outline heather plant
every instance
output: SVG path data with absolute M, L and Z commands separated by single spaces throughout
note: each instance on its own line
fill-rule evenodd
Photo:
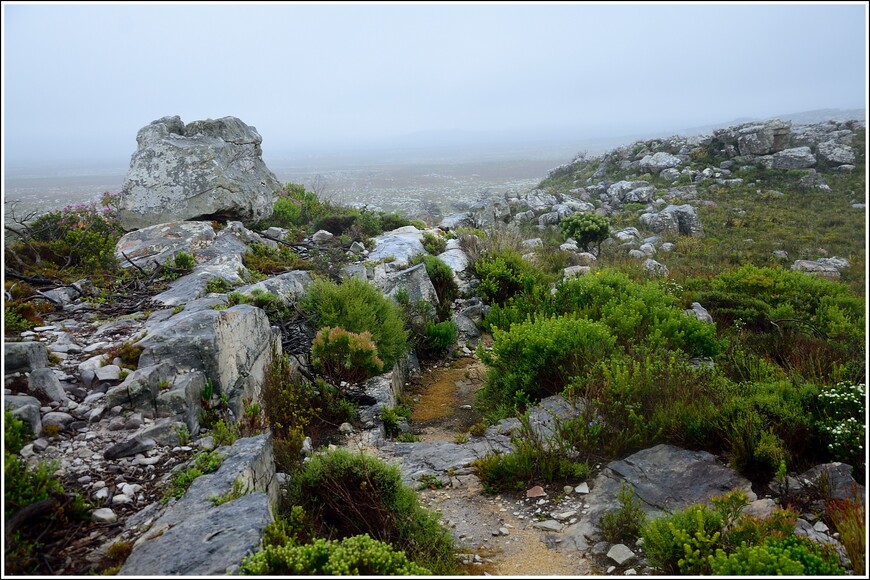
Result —
M 760 545 L 748 547 L 745 543 L 729 554 L 718 548 L 714 555 L 708 556 L 710 574 L 721 576 L 736 576 L 740 575 L 763 576 L 781 575 L 790 576 L 821 576 L 844 575 L 845 571 L 838 563 L 836 554 L 832 550 L 828 550 L 806 538 L 791 536 L 783 538 L 770 538 Z
M 510 250 L 505 250 L 500 252 L 484 253 L 472 266 L 473 273 L 482 281 L 476 290 L 478 294 L 486 303 L 502 305 L 511 297 L 533 286 L 538 282 L 539 275 L 517 252 Z
M 833 460 L 847 463 L 855 468 L 856 473 L 863 472 L 865 463 L 866 417 L 866 388 L 864 383 L 856 384 L 850 381 L 842 381 L 832 385 L 828 385 L 819 391 L 817 402 L 818 407 L 817 426 L 819 432 L 827 442 L 827 451 Z
M 357 334 L 338 327 L 331 328 L 327 326 L 320 329 L 315 336 L 311 349 L 312 363 L 317 370 L 322 373 L 335 385 L 340 385 L 343 381 L 350 384 L 356 384 L 377 374 L 383 370 L 383 362 L 378 356 L 377 346 L 373 343 L 371 333 L 367 331 Z
M 439 302 L 436 310 L 436 314 L 439 321 L 446 321 L 450 316 L 453 301 L 459 296 L 458 287 L 454 279 L 452 269 L 442 260 L 436 256 L 419 254 L 411 260 L 411 264 L 424 263 L 429 278 L 436 292 Z
M 646 520 L 646 516 L 640 505 L 639 501 L 636 497 L 630 483 L 624 482 L 617 493 L 617 499 L 620 505 L 618 509 L 606 513 L 601 517 L 600 526 L 605 539 L 611 543 L 615 543 L 637 539 Z
M 84 276 L 100 276 L 117 270 L 117 262 L 114 256 L 116 243 L 124 232 L 119 223 L 117 204 L 119 194 L 105 193 L 99 202 L 84 203 L 41 215 L 32 222 L 8 229 L 17 235 L 18 240 L 6 246 L 6 264 L 13 264 L 22 271 L 43 276 L 71 279 Z

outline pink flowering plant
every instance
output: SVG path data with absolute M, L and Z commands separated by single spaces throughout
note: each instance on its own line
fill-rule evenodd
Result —
M 118 220 L 118 203 L 121 195 L 105 192 L 99 202 L 82 203 L 42 215 L 28 225 L 20 246 L 16 248 L 18 255 L 28 257 L 47 274 L 58 274 L 65 271 L 79 275 L 91 275 L 114 270 L 118 267 L 114 255 L 115 244 L 124 232 Z

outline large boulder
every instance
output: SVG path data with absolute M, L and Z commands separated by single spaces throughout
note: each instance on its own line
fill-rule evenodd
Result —
M 641 223 L 652 231 L 659 234 L 680 234 L 695 237 L 703 237 L 703 229 L 695 207 L 688 204 L 669 205 L 660 212 L 642 214 L 639 219 Z
M 273 508 L 277 507 L 277 482 L 271 438 L 267 434 L 255 437 L 239 439 L 229 448 L 222 448 L 219 452 L 224 457 L 220 467 L 215 473 L 198 477 L 179 501 L 172 503 L 166 511 L 156 519 L 148 530 L 135 544 L 131 553 L 118 573 L 125 576 L 174 575 L 223 575 L 236 572 L 244 557 L 258 551 L 265 528 L 273 519 Z M 240 490 L 243 495 L 217 506 L 214 498 L 231 497 L 233 492 Z
M 640 169 L 654 174 L 658 174 L 663 170 L 677 167 L 682 163 L 681 159 L 666 152 L 658 152 L 652 155 L 647 155 L 640 160 Z
M 36 369 L 49 367 L 48 352 L 45 345 L 41 342 L 29 341 L 25 342 L 6 342 L 4 345 L 4 367 L 5 373 L 9 374 L 20 371 L 25 372 L 30 372 Z
M 392 259 L 398 265 L 407 264 L 414 255 L 427 253 L 422 244 L 423 231 L 411 225 L 402 227 L 372 238 L 375 248 L 369 253 L 368 260 L 373 262 Z
M 147 329 L 147 336 L 136 344 L 143 348 L 139 361 L 140 369 L 168 362 L 174 375 L 199 371 L 214 382 L 214 393 L 227 395 L 230 408 L 237 418 L 242 416 L 244 401 L 259 401 L 266 368 L 272 358 L 272 353 L 280 350 L 279 342 L 264 311 L 259 308 L 242 304 L 223 310 L 204 309 L 192 312 L 184 311 Z M 152 393 L 154 380 L 148 380 L 147 384 Z M 124 383 L 132 382 L 136 377 L 131 374 Z M 186 384 L 184 394 L 189 394 Z
M 790 133 L 791 123 L 774 120 L 762 125 L 752 125 L 739 129 L 737 139 L 738 147 L 740 155 L 766 155 L 781 151 L 787 146 Z
M 830 140 L 818 144 L 818 157 L 822 160 L 832 165 L 855 164 L 855 154 L 850 146 L 841 144 L 834 140 Z
M 767 168 L 791 170 L 798 169 L 806 169 L 815 166 L 817 161 L 809 147 L 803 146 L 783 150 L 772 155 L 760 158 L 760 160 Z
M 131 160 L 131 165 L 122 189 L 120 219 L 124 229 L 136 229 L 171 221 L 192 220 L 240 220 L 248 225 L 270 217 L 276 195 L 282 186 L 262 160 L 261 137 L 256 130 L 234 117 L 226 117 L 216 120 L 195 121 L 185 125 L 178 116 L 160 118 L 139 131 L 137 137 L 138 147 Z

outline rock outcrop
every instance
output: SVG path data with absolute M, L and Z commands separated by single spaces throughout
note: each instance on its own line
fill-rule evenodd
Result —
M 132 158 L 130 168 L 122 189 L 120 219 L 124 229 L 135 229 L 168 222 L 186 220 L 237 220 L 249 225 L 271 216 L 275 197 L 282 187 L 274 175 L 262 161 L 261 137 L 256 130 L 234 117 L 190 122 L 186 126 L 178 116 L 160 118 L 140 130 L 137 136 L 138 147 Z

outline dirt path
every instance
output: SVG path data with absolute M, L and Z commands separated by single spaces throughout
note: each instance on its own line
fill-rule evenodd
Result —
M 452 531 L 462 552 L 469 554 L 464 569 L 471 575 L 579 576 L 592 574 L 592 563 L 576 551 L 563 543 L 559 533 L 548 532 L 534 528 L 536 510 L 546 509 L 548 505 L 538 506 L 537 500 L 527 500 L 518 495 L 514 497 L 485 495 L 478 479 L 473 474 L 450 477 L 444 488 L 423 490 L 420 497 L 429 509 L 440 512 L 443 521 Z M 425 442 L 453 442 L 467 433 L 470 427 L 482 421 L 482 417 L 472 409 L 475 394 L 483 385 L 485 368 L 476 358 L 464 357 L 438 366 L 425 369 L 420 379 L 407 391 L 414 401 L 410 430 Z

